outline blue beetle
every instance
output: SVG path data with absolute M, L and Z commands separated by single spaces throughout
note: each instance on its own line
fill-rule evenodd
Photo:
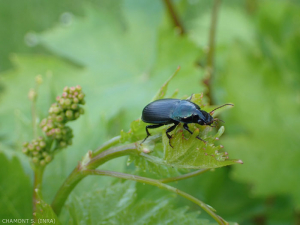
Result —
M 233 104 L 225 104 L 221 106 L 216 108 L 209 113 L 205 111 L 200 109 L 198 105 L 190 101 L 191 97 L 189 100 L 171 99 L 160 99 L 152 102 L 147 105 L 143 110 L 142 115 L 142 120 L 146 123 L 150 123 L 154 125 L 146 125 L 146 131 L 147 135 L 143 142 L 151 135 L 148 130 L 160 127 L 164 125 L 174 124 L 166 130 L 166 134 L 169 139 L 169 143 L 172 148 L 172 146 L 170 142 L 171 136 L 169 133 L 174 130 L 179 123 L 183 123 L 183 128 L 191 134 L 193 133 L 188 127 L 188 123 L 195 123 L 201 125 L 208 125 L 214 127 L 212 124 L 219 120 L 223 122 L 222 120 L 213 118 L 212 115 L 215 110 L 227 105 L 233 106 Z M 198 136 L 196 138 L 204 142 L 206 142 Z

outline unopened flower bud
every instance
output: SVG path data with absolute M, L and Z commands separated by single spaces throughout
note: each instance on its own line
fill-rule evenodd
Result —
M 65 99 L 64 105 L 65 104 L 67 106 L 71 105 L 71 100 L 69 99 Z
M 82 89 L 83 88 L 79 85 L 77 85 L 76 88 L 77 91 L 81 91 Z
M 79 101 L 79 99 L 75 97 L 74 99 L 73 97 L 73 101 L 74 103 L 78 103 Z
M 35 101 L 37 97 L 37 94 L 35 90 L 33 89 L 31 89 L 28 94 L 28 97 L 31 101 Z
M 61 129 L 57 128 L 56 127 L 55 132 L 56 134 L 60 134 L 61 133 Z
M 56 117 L 56 120 L 59 122 L 63 121 L 63 117 L 64 116 L 60 115 Z
M 81 92 L 78 96 L 79 101 L 80 100 L 83 100 L 84 96 L 83 92 L 82 94 Z
M 67 118 L 72 118 L 73 116 L 73 112 L 71 110 L 67 110 L 65 114 Z
M 40 160 L 36 157 L 33 157 L 32 160 L 33 163 L 36 163 Z
M 35 79 L 35 80 L 37 84 L 42 84 L 43 80 L 41 75 L 37 75 Z
M 72 103 L 71 108 L 75 110 L 76 108 L 77 110 L 78 106 L 77 104 L 73 104 Z
M 43 148 L 47 145 L 46 144 L 44 141 L 41 141 L 39 144 L 40 147 Z
M 34 148 L 35 147 L 31 144 L 30 145 L 29 143 L 28 148 L 31 152 Z
M 58 113 L 61 111 L 59 107 L 54 107 L 53 110 L 53 112 L 57 114 Z
M 62 95 L 63 98 L 66 98 L 68 96 L 68 92 L 63 92 Z
M 48 162 L 50 162 L 52 159 L 53 158 L 49 155 L 45 157 L 45 161 Z
M 41 160 L 40 163 L 41 166 L 47 165 L 46 164 L 45 160 Z

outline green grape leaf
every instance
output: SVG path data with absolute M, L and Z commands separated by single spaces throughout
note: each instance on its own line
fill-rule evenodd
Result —
M 1 47 L 0 60 L 0 72 L 9 69 L 13 66 L 9 60 L 12 53 L 18 52 L 27 53 L 47 53 L 47 51 L 38 45 L 38 39 L 36 36 L 36 32 L 40 32 L 52 26 L 58 22 L 66 26 L 70 22 L 72 14 L 79 15 L 81 16 L 84 12 L 84 7 L 87 2 L 77 2 L 76 4 L 71 0 L 67 0 L 63 2 L 58 0 L 41 2 L 41 4 L 35 4 L 35 1 L 31 2 L 14 0 L 10 1 L 5 1 L 1 2 L 0 15 L 1 16 L 0 23 L 1 34 L 0 39 L 0 43 L 7 43 Z M 94 4 L 94 7 L 102 7 L 105 1 L 97 1 L 97 4 Z M 36 17 L 43 17 L 43 20 L 36 19 Z M 65 15 L 69 16 L 67 20 L 65 19 Z M 59 17 L 61 21 L 57 21 Z M 14 30 L 10 28 L 14 26 Z M 34 16 L 28 16 L 30 15 L 36 15 Z M 22 23 L 18 22 L 22 21 Z
M 159 100 L 157 99 L 162 99 L 166 94 L 168 87 L 168 86 L 170 82 L 176 75 L 179 72 L 180 68 L 181 67 L 178 67 L 174 74 L 168 79 L 160 89 L 156 95 L 153 99 L 152 101 Z
M 214 135 L 210 135 L 211 128 L 207 127 L 203 127 L 195 128 L 193 135 L 187 134 L 183 134 L 188 132 L 183 130 L 182 125 L 178 125 L 175 131 L 171 140 L 171 144 L 173 147 L 170 146 L 168 137 L 165 134 L 165 129 L 163 132 L 163 147 L 164 157 L 154 156 L 158 154 L 160 148 L 154 148 L 153 152 L 156 154 L 142 153 L 139 155 L 151 162 L 155 164 L 178 168 L 192 169 L 209 168 L 216 168 L 220 167 L 234 164 L 238 163 L 242 164 L 243 162 L 240 160 L 233 159 L 229 159 L 227 152 L 219 151 L 224 147 L 220 145 L 216 146 L 215 147 L 214 142 L 222 135 L 224 131 L 224 127 L 221 127 L 218 132 Z M 206 143 L 196 138 L 199 133 L 200 130 L 200 137 L 204 139 Z M 155 170 L 155 168 L 151 167 L 150 171 Z M 140 163 L 137 165 L 141 166 L 141 161 L 137 161 Z M 189 136 L 187 139 L 184 135 Z M 143 166 L 144 170 L 147 167 Z M 137 156 L 135 156 L 136 161 L 137 160 Z
M 180 37 L 174 33 L 172 29 L 167 29 L 166 25 L 160 28 L 160 19 L 163 14 L 162 6 L 159 1 L 143 2 L 138 4 L 131 0 L 125 0 L 122 9 L 121 18 L 111 15 L 110 9 L 96 10 L 87 6 L 86 18 L 75 18 L 70 27 L 58 26 L 39 35 L 41 43 L 56 54 L 84 66 L 86 70 L 86 76 L 79 82 L 85 91 L 86 96 L 99 96 L 92 102 L 87 98 L 89 104 L 99 105 L 106 117 L 110 118 L 118 113 L 121 108 L 126 110 L 125 116 L 131 120 L 140 116 L 141 110 L 150 100 L 157 88 L 181 65 L 180 75 L 173 79 L 170 90 L 173 92 L 181 86 L 180 90 L 186 93 L 195 92 L 201 88 L 200 80 L 202 76 L 200 69 L 193 63 L 199 56 L 197 47 L 186 37 Z M 93 117 L 100 114 L 94 110 L 90 112 Z M 200 82 L 189 82 L 195 79 Z M 84 89 L 86 83 L 89 89 Z M 99 27 L 99 21 L 103 22 Z
M 61 218 L 62 220 L 69 221 L 69 224 L 80 224 L 84 225 L 97 224 L 146 224 L 173 224 L 180 221 L 180 224 L 196 224 L 211 225 L 217 223 L 212 223 L 207 220 L 199 219 L 198 217 L 198 213 L 193 213 L 187 212 L 187 208 L 181 208 L 175 209 L 169 205 L 172 198 L 165 197 L 151 200 L 148 199 L 138 200 L 136 193 L 135 183 L 127 181 L 123 183 L 117 183 L 108 187 L 105 189 L 95 189 L 85 193 L 79 197 L 79 196 L 72 195 L 62 213 Z
M 225 128 L 222 126 L 216 134 L 212 136 L 202 135 L 204 134 L 208 134 L 211 129 L 210 127 L 199 128 L 195 129 L 194 133 L 189 138 L 185 138 L 183 132 L 183 126 L 178 126 L 171 141 L 172 148 L 169 144 L 169 140 L 167 136 L 163 134 L 164 151 L 165 153 L 164 158 L 164 162 L 168 165 L 176 167 L 197 169 L 200 168 L 214 168 L 218 167 L 225 166 L 237 163 L 243 163 L 239 160 L 228 160 L 228 153 L 220 152 L 222 146 L 215 146 L 214 142 L 219 139 L 224 132 Z M 200 137 L 206 141 L 206 143 L 196 138 L 199 134 L 200 130 Z
M 130 124 L 130 130 L 127 132 L 121 130 L 120 137 L 121 135 L 121 141 L 122 143 L 127 142 L 133 142 L 144 139 L 145 137 L 146 131 L 145 129 L 147 124 L 142 121 L 141 119 L 139 119 L 132 121 Z
M 45 202 L 44 201 L 41 197 L 40 190 L 34 190 L 37 191 L 37 197 L 38 199 L 36 204 L 36 208 L 35 217 L 37 221 L 38 224 L 42 223 L 47 224 L 61 224 L 57 216 L 53 211 L 50 205 Z
M 32 216 L 32 188 L 31 181 L 28 175 L 24 173 L 22 166 L 18 158 L 13 156 L 11 160 L 9 160 L 4 153 L 0 153 L 0 209 L 0 218 L 13 219 L 27 219 L 31 220 Z

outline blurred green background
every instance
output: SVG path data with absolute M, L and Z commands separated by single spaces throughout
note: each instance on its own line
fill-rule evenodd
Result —
M 88 0 L 84 1 L 74 0 L 26 0 L 0 0 L 0 196 L 0 218 L 31 218 L 32 174 L 28 160 L 21 152 L 23 142 L 32 140 L 31 103 L 27 96 L 29 90 L 35 86 L 35 77 L 40 74 L 44 80 L 38 91 L 37 111 L 40 118 L 46 117 L 49 106 L 65 86 L 81 85 L 86 95 L 85 115 L 72 125 L 75 137 L 73 145 L 57 155 L 55 159 L 47 168 L 44 180 L 44 198 L 49 203 L 63 181 L 87 151 L 95 149 L 108 139 L 119 134 L 122 129 L 127 131 L 131 121 L 140 117 L 142 109 L 152 98 L 160 87 L 180 64 L 181 71 L 170 84 L 169 96 L 178 88 L 180 97 L 206 91 L 203 83 L 213 1 L 201 0 L 177 0 L 172 2 L 187 33 L 181 36 L 174 26 L 163 1 L 157 0 Z M 300 2 L 295 0 L 222 0 L 219 11 L 216 36 L 215 69 L 210 90 L 215 104 L 234 103 L 235 107 L 222 114 L 222 119 L 226 121 L 226 130 L 221 142 L 231 157 L 243 160 L 244 164 L 227 167 L 175 184 L 179 188 L 213 206 L 225 220 L 246 224 L 300 224 L 300 20 Z M 88 177 L 73 191 L 82 195 L 99 187 L 106 188 L 114 180 L 110 178 L 92 178 Z M 167 193 L 138 183 L 136 187 L 137 198 L 158 199 Z M 200 209 L 182 198 L 170 196 L 167 202 L 177 208 L 188 205 L 190 213 Z M 105 164 L 105 168 L 120 171 L 128 170 L 125 157 Z M 200 213 L 199 218 L 208 218 L 204 213 Z

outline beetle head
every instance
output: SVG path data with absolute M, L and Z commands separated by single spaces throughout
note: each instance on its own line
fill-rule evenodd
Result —
M 210 125 L 214 122 L 214 118 L 208 113 L 206 111 L 200 110 L 202 115 L 199 118 L 197 123 L 200 125 Z
M 209 113 L 210 117 L 211 115 L 212 120 L 209 125 L 213 126 L 211 127 L 216 127 L 217 123 L 217 121 L 225 122 L 222 120 L 217 118 L 213 118 L 212 116 L 214 112 L 214 111 L 227 105 L 235 106 L 232 104 L 225 104 L 223 105 L 222 105 L 216 108 L 210 112 Z M 215 122 L 215 125 L 211 125 L 211 124 Z
M 209 125 L 213 127 L 214 127 L 216 126 L 217 122 L 218 121 L 225 122 L 217 118 L 214 119 L 212 116 L 214 112 L 214 111 L 227 105 L 235 106 L 232 104 L 225 104 L 223 105 L 222 105 L 216 108 L 210 112 L 209 113 L 205 111 L 201 110 L 200 109 L 201 115 L 199 115 L 199 119 L 198 119 L 197 123 L 201 125 Z M 215 125 L 211 125 L 215 122 L 216 123 Z

